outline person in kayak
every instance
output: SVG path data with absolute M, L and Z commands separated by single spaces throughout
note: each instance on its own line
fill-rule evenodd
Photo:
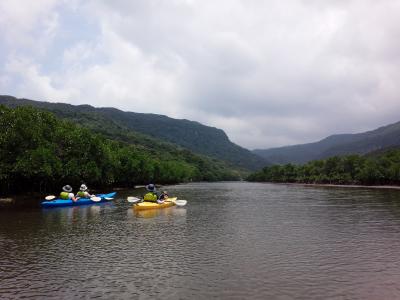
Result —
M 146 190 L 149 191 L 144 195 L 143 200 L 143 201 L 148 202 L 157 202 L 159 196 L 156 191 L 156 188 L 154 184 L 149 184 L 146 186 Z
M 66 185 L 61 189 L 63 190 L 60 194 L 60 199 L 68 200 L 72 200 L 72 201 L 76 202 L 77 200 L 75 196 L 72 192 L 72 187 L 70 185 Z
M 77 197 L 82 198 L 88 198 L 95 197 L 95 195 L 91 195 L 88 191 L 88 189 L 86 185 L 84 184 L 83 183 L 80 187 L 80 191 L 76 194 Z
M 158 203 L 162 203 L 166 200 L 168 199 L 168 195 L 167 191 L 163 191 L 159 197 L 157 201 Z

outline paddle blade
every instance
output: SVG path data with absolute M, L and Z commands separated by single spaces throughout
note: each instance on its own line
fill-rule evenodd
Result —
M 127 197 L 127 201 L 130 203 L 136 203 L 141 201 L 141 200 L 140 198 L 129 196 L 131 197 Z
M 187 200 L 176 200 L 174 201 L 177 206 L 185 206 L 187 204 Z
M 101 200 L 101 198 L 99 197 L 92 197 L 91 200 L 95 202 L 100 202 Z
M 53 200 L 57 197 L 53 195 L 48 195 L 50 196 L 46 196 L 45 199 L 46 200 L 51 201 L 49 200 Z
M 114 199 L 115 198 L 106 197 L 105 200 L 110 201 Z

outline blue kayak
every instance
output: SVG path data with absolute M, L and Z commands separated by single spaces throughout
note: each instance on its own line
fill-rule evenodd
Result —
M 91 200 L 90 198 L 81 198 L 79 199 L 75 202 L 71 200 L 57 199 L 56 199 L 49 201 L 42 201 L 41 206 L 46 208 L 55 207 L 74 206 L 92 204 L 96 203 L 107 202 L 106 198 L 112 198 L 116 195 L 116 191 L 111 193 L 105 194 L 99 194 L 95 196 L 102 198 L 101 199 L 101 201 L 96 202 Z

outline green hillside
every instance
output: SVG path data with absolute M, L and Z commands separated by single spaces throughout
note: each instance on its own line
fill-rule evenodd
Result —
M 340 156 L 354 154 L 364 154 L 386 148 L 400 146 L 400 121 L 371 131 L 355 134 L 349 134 L 333 135 L 318 142 L 305 144 L 282 147 L 263 150 L 257 149 L 252 152 L 263 157 L 270 162 L 274 164 L 282 164 L 291 163 L 302 164 L 312 160 L 323 159 L 334 156 Z
M 178 145 L 194 152 L 228 162 L 233 167 L 250 170 L 257 170 L 268 164 L 264 159 L 241 147 L 231 142 L 225 133 L 220 129 L 203 125 L 197 122 L 186 120 L 180 120 L 161 115 L 126 112 L 113 108 L 97 108 L 87 105 L 78 105 L 76 106 L 68 104 L 43 102 L 24 99 L 19 99 L 9 96 L 0 96 L 0 103 L 11 107 L 15 107 L 21 105 L 30 105 L 51 111 L 60 117 L 66 118 L 78 123 L 86 126 L 96 131 L 111 137 L 123 140 L 129 134 L 131 141 L 139 142 L 134 139 L 144 139 L 150 141 L 145 137 L 137 133 L 144 134 L 153 138 Z
M 131 186 L 150 182 L 163 183 L 173 183 L 189 181 L 202 181 L 235 180 L 239 179 L 239 173 L 228 166 L 223 162 L 193 153 L 186 149 L 127 132 L 118 131 L 118 139 L 110 139 L 111 133 L 116 127 L 106 127 L 107 137 L 88 128 L 57 117 L 52 113 L 31 107 L 21 106 L 13 109 L 0 105 L 0 173 L 0 194 L 18 191 L 52 191 L 57 190 L 63 185 L 68 184 L 76 186 L 83 182 L 93 187 L 116 186 Z M 135 140 L 141 141 L 135 144 Z

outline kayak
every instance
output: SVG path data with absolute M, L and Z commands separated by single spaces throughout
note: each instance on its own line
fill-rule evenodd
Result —
M 48 208 L 55 207 L 74 206 L 91 204 L 104 202 L 109 201 L 105 199 L 108 198 L 112 198 L 116 195 L 116 191 L 111 193 L 105 194 L 100 194 L 96 195 L 96 197 L 100 197 L 102 201 L 96 201 L 98 202 L 93 201 L 89 198 L 80 198 L 75 202 L 69 199 L 70 200 L 60 199 L 56 199 L 49 201 L 43 201 L 41 204 L 42 207 Z
M 174 198 L 170 198 L 164 202 L 160 204 L 159 204 L 155 202 L 142 202 L 138 203 L 133 206 L 136 211 L 141 210 L 156 209 L 160 209 L 170 207 L 175 205 L 175 203 L 174 201 L 178 198 L 176 197 L 172 197 Z

